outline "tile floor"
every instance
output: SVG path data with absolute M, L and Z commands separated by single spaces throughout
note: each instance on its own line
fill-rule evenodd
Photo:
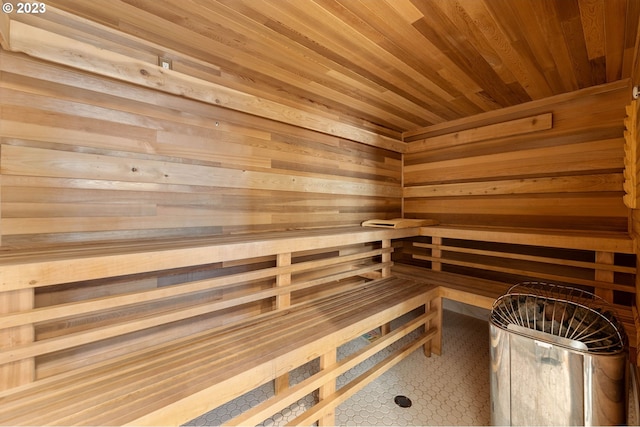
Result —
M 344 426 L 440 426 L 468 425 L 481 426 L 490 424 L 489 368 L 489 343 L 488 324 L 482 312 L 473 312 L 474 317 L 448 310 L 444 310 L 443 355 L 426 358 L 419 349 L 339 406 L 336 411 L 336 424 Z M 273 384 L 265 385 L 188 423 L 189 426 L 217 426 L 273 395 Z M 295 404 L 263 422 L 262 426 L 281 426 L 294 419 L 314 403 L 316 396 L 308 395 Z M 383 351 L 338 378 L 338 387 L 373 365 L 387 354 Z M 296 383 L 318 371 L 318 362 L 314 361 L 291 372 L 290 383 Z M 349 354 L 367 344 L 366 337 L 361 337 L 339 348 L 339 358 Z M 396 395 L 403 395 L 411 399 L 412 407 L 402 408 L 393 402 Z M 629 425 L 636 425 L 636 414 L 632 412 Z M 395 345 L 402 346 L 402 340 Z
M 489 380 L 489 338 L 487 322 L 445 310 L 444 315 L 443 355 L 426 358 L 421 351 L 416 351 L 336 409 L 336 424 L 350 426 L 358 425 L 391 426 L 490 425 Z M 396 395 L 404 395 L 412 401 L 411 408 L 401 408 L 393 402 Z

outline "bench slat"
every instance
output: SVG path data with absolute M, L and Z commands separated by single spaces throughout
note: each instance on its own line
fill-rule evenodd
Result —
M 564 249 L 595 250 L 601 254 L 632 253 L 633 239 L 622 233 L 591 233 L 439 226 L 410 229 L 375 229 L 351 227 L 201 238 L 91 244 L 29 250 L 0 250 L 0 291 L 27 290 L 58 284 L 61 295 L 44 295 L 42 303 L 85 296 L 90 289 L 69 282 L 123 277 L 111 291 L 123 293 L 0 315 L 0 328 L 39 327 L 39 337 L 50 331 L 49 338 L 0 350 L 0 361 L 31 360 L 42 354 L 50 362 L 76 367 L 0 393 L 0 419 L 0 424 L 123 424 L 150 425 L 183 423 L 336 348 L 340 345 L 418 307 L 431 307 L 438 312 L 429 312 L 416 321 L 434 327 L 410 346 L 439 345 L 440 298 L 448 298 L 487 308 L 512 285 L 504 283 L 391 263 L 392 239 L 430 235 L 434 242 L 413 244 L 433 252 L 412 256 L 433 262 L 434 268 L 449 264 L 486 269 L 482 257 L 503 257 L 511 266 L 489 265 L 502 273 L 527 275 L 537 268 L 536 262 L 550 265 L 546 278 L 556 281 L 576 270 L 570 281 L 633 293 L 634 286 L 613 283 L 602 275 L 590 280 L 580 269 L 635 275 L 635 267 L 541 256 L 539 248 L 511 257 L 521 264 L 509 262 L 509 252 L 441 245 L 443 238 L 471 240 Z M 341 390 L 321 395 L 326 399 L 296 421 L 314 421 L 324 417 L 339 403 L 409 353 L 402 349 Z M 150 338 L 129 354 L 122 354 L 127 338 L 148 329 Z M 338 375 L 345 366 L 340 361 L 317 375 L 314 386 Z M 85 354 L 92 354 L 94 343 L 109 343 L 100 349 L 99 360 L 83 367 Z M 262 408 L 259 417 L 285 403 L 280 394 Z M 273 308 L 273 300 L 283 294 L 295 304 Z M 230 323 L 213 315 L 234 308 Z M 214 290 L 218 293 L 199 301 L 199 293 Z M 217 277 L 192 281 L 227 267 L 214 273 Z M 395 278 L 377 279 L 389 274 L 392 266 Z M 450 259 L 441 258 L 442 253 L 455 252 Z M 276 258 L 290 261 L 274 267 Z M 136 281 L 144 277 L 145 290 Z M 166 279 L 155 272 L 168 271 Z M 468 255 L 472 260 L 455 259 Z M 385 340 L 373 348 L 384 347 Z M 280 285 L 268 288 L 270 282 Z
M 382 297 L 391 300 L 384 303 L 380 300 L 372 305 L 355 308 L 359 304 L 353 299 L 351 310 L 352 314 L 340 324 L 329 322 L 332 328 L 318 331 L 318 327 L 312 328 L 316 334 L 316 340 L 304 346 L 289 343 L 291 352 L 284 356 L 268 362 L 277 376 L 304 362 L 310 360 L 309 353 L 316 357 L 326 353 L 327 349 L 341 344 L 370 330 L 372 325 L 379 325 L 399 316 L 425 303 L 425 288 L 419 286 L 413 290 L 405 289 L 409 294 L 386 295 Z M 204 399 L 210 405 L 211 395 L 217 393 L 220 389 L 219 384 L 208 388 L 209 392 L 204 396 L 195 393 L 178 402 L 172 407 L 164 407 L 135 421 L 134 424 L 147 424 L 156 425 L 172 415 L 174 411 L 180 408 L 190 408 L 194 403 L 201 403 L 200 399 Z M 406 287 L 410 282 L 401 283 L 387 282 L 387 285 Z M 380 292 L 379 288 L 373 292 Z M 354 309 L 359 312 L 355 314 Z
M 421 255 L 414 255 L 414 258 L 417 259 L 464 267 L 468 267 L 491 271 L 521 275 L 554 281 L 568 282 L 605 289 L 617 290 L 631 293 L 635 293 L 635 286 L 631 285 L 625 285 L 594 280 L 581 279 L 576 277 L 564 276 L 535 271 L 530 271 L 522 269 L 497 266 L 448 259 Z
M 475 240 L 489 242 L 505 243 L 557 248 L 587 250 L 636 254 L 633 240 L 628 233 L 599 232 L 595 231 L 584 232 L 567 230 L 559 231 L 535 229 L 502 228 L 498 227 L 460 227 L 435 226 L 431 227 L 421 227 L 419 235 L 447 238 Z
M 248 347 L 243 343 L 252 338 L 258 340 L 267 336 L 267 331 L 279 336 L 283 329 L 295 327 L 291 323 L 303 325 L 309 321 L 314 321 L 315 317 L 308 318 L 308 309 L 304 304 L 278 312 L 273 312 L 215 330 L 209 331 L 181 340 L 148 349 L 157 358 L 157 363 L 164 363 L 163 356 L 168 354 L 171 359 L 175 360 L 182 355 L 189 358 L 201 352 L 206 355 L 211 352 L 211 346 L 219 346 L 214 355 L 219 359 L 224 358 L 226 354 L 235 356 L 237 349 L 232 347 L 237 342 L 241 342 L 240 349 Z M 349 297 L 355 298 L 356 294 L 362 291 L 363 286 L 346 291 L 342 296 L 345 302 L 336 301 L 339 295 L 334 295 L 315 302 L 315 310 L 321 311 L 326 316 L 330 316 L 332 312 L 348 309 L 352 303 Z M 51 389 L 67 385 L 71 387 L 80 387 L 81 379 L 86 377 L 86 372 L 104 374 L 108 374 L 112 369 L 112 364 L 97 368 L 93 368 L 80 372 L 78 376 L 64 375 L 55 382 Z M 121 358 L 122 367 L 127 365 L 148 353 L 143 351 L 140 354 Z M 358 295 L 365 304 L 370 298 L 377 298 L 377 296 Z M 46 380 L 25 387 L 37 387 L 41 392 L 42 388 L 37 384 L 45 384 Z M 142 366 L 154 369 L 152 363 L 146 363 Z M 11 390 L 4 393 L 11 394 Z M 0 392 L 0 397 L 4 396 Z
M 592 262 L 578 261 L 566 259 L 561 259 L 549 257 L 536 256 L 521 254 L 510 254 L 506 252 L 483 250 L 466 248 L 454 246 L 429 244 L 427 243 L 414 242 L 413 245 L 417 247 L 432 249 L 437 249 L 444 251 L 461 253 L 478 255 L 508 259 L 530 261 L 549 264 L 553 264 L 565 266 L 572 266 L 586 269 L 611 271 L 632 274 L 636 274 L 637 270 L 635 267 L 619 266 L 611 264 Z
M 285 294 L 293 291 L 307 288 L 359 274 L 374 271 L 391 263 L 385 264 L 376 264 L 325 277 L 309 282 L 299 283 L 253 292 L 244 296 L 200 305 L 192 306 L 187 308 L 153 316 L 140 318 L 133 321 L 114 323 L 108 326 L 94 328 L 87 332 L 79 332 L 60 337 L 15 346 L 0 352 L 0 363 L 8 363 L 65 349 L 146 329 L 190 318 L 220 310 Z
M 495 281 L 453 273 L 432 270 L 405 264 L 395 264 L 392 270 L 395 276 L 415 279 L 439 287 L 439 295 L 444 298 L 487 309 L 491 309 L 496 299 L 508 291 L 513 284 Z M 631 307 L 618 304 L 612 304 L 617 314 L 618 319 L 623 325 L 629 339 L 629 343 L 632 348 L 638 345 L 636 335 L 636 327 Z

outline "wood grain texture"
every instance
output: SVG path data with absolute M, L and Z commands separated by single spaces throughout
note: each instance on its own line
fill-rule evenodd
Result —
M 401 158 L 397 153 L 247 115 L 80 72 L 63 70 L 58 66 L 2 51 L 0 92 L 2 101 L 2 224 L 3 244 L 25 246 L 76 241 L 209 234 L 307 227 L 355 225 L 374 217 L 390 218 L 400 216 L 401 196 Z
M 0 328 L 6 331 L 21 327 L 36 331 L 33 337 L 0 347 L 0 363 L 12 377 L 20 372 L 19 361 L 30 362 L 33 384 L 1 391 L 3 423 L 18 424 L 112 424 L 157 425 L 160 421 L 177 426 L 262 384 L 281 377 L 294 368 L 416 308 L 423 306 L 438 291 L 433 287 L 404 279 L 387 278 L 377 282 L 361 278 L 372 272 L 390 270 L 390 239 L 417 235 L 418 229 L 387 230 L 352 227 L 344 229 L 263 233 L 254 238 L 239 235 L 164 242 L 116 243 L 73 247 L 5 251 L 3 261 L 15 266 L 42 265 L 39 278 L 30 281 L 31 289 L 1 293 L 4 307 L 12 306 L 11 312 L 0 314 Z M 66 276 L 51 277 L 50 261 L 80 259 L 91 265 L 90 253 L 100 258 L 92 267 L 113 261 L 124 270 L 103 273 L 95 280 L 87 280 L 79 270 L 71 269 Z M 357 356 L 356 364 L 415 329 L 436 314 L 428 312 Z M 112 257 L 144 253 L 155 262 L 124 265 Z M 273 297 L 291 295 L 291 306 L 279 307 Z M 414 348 L 421 346 L 436 335 L 435 329 L 415 343 Z M 176 251 L 189 250 L 186 266 Z M 325 374 L 323 384 L 339 375 Z M 48 410 L 32 411 L 30 407 L 35 404 Z M 34 291 L 37 295 L 38 307 L 33 306 Z M 332 404 L 330 394 L 322 405 Z M 294 293 L 304 289 L 303 299 Z M 335 370 L 332 362 L 328 372 Z
M 505 292 L 511 285 L 525 281 L 538 281 L 582 287 L 604 298 L 614 305 L 631 340 L 631 347 L 638 345 L 635 339 L 636 332 L 631 309 L 637 297 L 636 280 L 637 274 L 636 259 L 636 242 L 625 232 L 616 233 L 593 231 L 585 233 L 581 232 L 522 229 L 495 227 L 467 227 L 434 226 L 421 228 L 421 235 L 427 237 L 413 242 L 406 241 L 401 253 L 397 250 L 396 258 L 431 271 L 424 273 L 424 277 L 435 278 L 434 284 L 440 283 L 436 276 L 443 273 L 444 287 L 465 288 L 473 294 L 484 295 L 493 293 L 492 288 L 499 282 L 501 290 L 494 298 Z M 472 295 L 468 302 L 474 304 Z
M 8 51 L 10 49 L 9 40 L 9 33 L 10 19 L 8 14 L 4 13 L 0 17 L 0 46 Z
M 638 146 L 640 139 L 640 133 L 638 108 L 638 101 L 635 100 L 625 107 L 626 115 L 624 122 L 625 126 L 624 139 L 625 137 L 624 154 L 624 162 L 625 166 L 624 173 L 624 186 L 625 194 L 623 198 L 626 206 L 635 210 L 638 206 L 639 191 L 638 186 L 639 161 L 640 157 Z
M 406 264 L 396 264 L 393 269 L 394 276 L 411 278 L 419 276 L 430 283 L 439 286 L 440 297 L 491 310 L 496 299 L 507 292 L 513 286 L 513 282 L 509 280 L 490 280 L 473 275 L 456 273 L 438 271 Z M 614 304 L 618 319 L 623 325 L 628 335 L 630 348 L 630 360 L 635 360 L 635 350 L 639 342 L 636 336 L 637 312 L 634 306 Z M 598 264 L 603 266 L 608 264 Z
M 624 190 L 625 188 L 624 203 L 631 209 L 630 220 L 630 232 L 636 242 L 640 239 L 640 213 L 638 209 L 637 210 L 639 193 L 638 184 L 640 178 L 639 173 L 639 158 L 640 154 L 638 148 L 640 127 L 638 122 L 640 119 L 638 112 L 638 100 L 633 100 L 630 104 L 626 106 L 625 131 L 625 155 Z M 637 307 L 640 302 L 640 277 L 636 275 L 636 288 L 637 290 L 635 302 Z M 640 252 L 637 252 L 637 261 L 640 261 Z M 636 326 L 640 325 L 636 316 Z
M 311 0 L 307 2 L 255 0 L 196 0 L 186 3 L 170 0 L 100 0 L 81 4 L 72 0 L 47 1 L 48 13 L 41 15 L 11 15 L 12 20 L 119 55 L 135 59 L 158 87 L 164 86 L 163 76 L 155 71 L 158 55 L 172 59 L 175 72 L 215 84 L 224 94 L 217 98 L 225 105 L 240 102 L 245 109 L 275 106 L 273 113 L 264 108 L 261 113 L 279 115 L 283 121 L 306 126 L 323 125 L 301 117 L 320 117 L 333 123 L 324 130 L 332 132 L 342 128 L 357 135 L 356 128 L 393 138 L 407 131 L 630 77 L 637 65 L 638 7 L 634 0 L 519 1 L 401 0 Z M 86 57 L 83 62 L 76 55 L 74 67 L 97 66 Z
M 552 126 L 552 114 L 548 113 L 532 117 L 528 117 L 511 121 L 489 125 L 458 132 L 423 139 L 408 143 L 405 153 L 410 153 L 431 150 L 482 141 L 489 139 L 500 138 L 550 129 Z
M 553 127 L 529 134 L 511 135 L 496 134 L 493 138 L 460 144 L 443 144 L 431 149 L 405 154 L 404 181 L 404 212 L 407 217 L 435 219 L 444 224 L 500 226 L 535 228 L 624 231 L 628 230 L 629 211 L 623 202 L 625 175 L 623 124 L 628 87 L 603 85 L 598 92 L 591 91 L 583 96 L 549 98 L 505 110 L 505 119 L 517 113 L 524 115 L 546 111 L 553 113 Z M 416 144 L 431 140 L 444 140 L 468 133 L 472 136 L 475 123 L 487 123 L 480 120 L 470 122 L 468 131 L 463 130 L 463 122 L 452 123 L 453 133 L 447 134 L 444 126 L 422 133 L 429 138 L 409 143 Z M 511 123 L 492 113 L 493 124 Z
M 281 121 L 301 127 L 390 149 L 398 149 L 401 145 L 397 139 L 390 139 L 377 134 L 361 130 L 333 118 L 319 116 L 275 102 L 271 101 L 180 73 L 155 67 L 151 67 L 135 58 L 102 49 L 69 37 L 62 36 L 15 20 L 10 27 L 11 49 L 16 52 L 23 52 L 35 57 L 132 83 L 215 105 L 267 118 Z
M 35 358 L 26 358 L 0 365 L 0 375 L 2 379 L 0 382 L 0 391 L 8 389 L 32 382 L 35 378 Z M 0 331 L 0 348 L 7 349 L 28 345 L 34 342 L 35 338 L 34 326 L 31 324 L 22 324 L 11 327 L 3 328 Z M 0 310 L 1 316 L 10 313 L 17 313 L 21 311 L 33 309 L 34 305 L 34 290 L 21 290 L 17 291 L 0 293 Z
M 117 242 L 41 249 L 5 250 L 3 256 L 3 278 L 16 285 L 11 270 L 22 276 L 31 272 L 27 289 L 2 291 L 3 312 L 0 316 L 0 328 L 3 332 L 0 350 L 0 365 L 8 380 L 2 382 L 5 388 L 58 374 L 189 334 L 217 327 L 271 310 L 288 308 L 275 305 L 279 296 L 295 305 L 351 290 L 368 282 L 364 277 L 378 271 L 378 277 L 391 266 L 389 238 L 416 235 L 419 229 L 388 230 L 359 227 L 348 227 L 334 230 L 305 230 L 265 233 L 253 238 L 242 235 L 146 242 Z

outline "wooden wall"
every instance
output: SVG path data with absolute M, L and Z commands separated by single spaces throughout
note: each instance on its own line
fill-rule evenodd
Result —
M 640 146 L 640 100 L 634 100 L 629 102 L 626 108 L 627 117 L 625 119 L 625 182 L 627 193 L 625 196 L 625 202 L 629 207 L 633 208 L 631 212 L 630 228 L 631 234 L 634 239 L 636 246 L 636 263 L 640 265 L 640 252 L 638 248 L 638 239 L 640 239 Z M 640 342 L 640 316 L 637 309 L 640 305 L 640 276 L 636 275 L 635 286 L 636 284 L 636 292 L 634 312 L 637 338 Z M 640 361 L 640 347 L 637 350 L 637 360 Z
M 445 224 L 563 229 L 628 231 L 630 211 L 623 203 L 624 133 L 625 104 L 629 101 L 631 89 L 628 80 L 561 95 L 465 120 L 456 121 L 408 135 L 410 149 L 404 158 L 404 215 L 410 218 L 434 218 Z M 496 132 L 482 132 L 498 124 L 508 125 L 526 117 L 536 117 L 551 113 L 550 129 L 515 129 L 510 136 L 495 137 Z M 438 144 L 444 139 L 448 139 L 447 144 Z
M 354 225 L 373 217 L 391 218 L 401 215 L 401 154 L 264 119 L 49 63 L 22 55 L 0 50 L 1 221 L 2 247 L 33 246 L 69 242 L 230 233 L 292 228 Z
M 567 242 L 571 242 L 571 235 L 625 235 L 630 231 L 631 210 L 625 203 L 625 108 L 631 97 L 630 81 L 621 81 L 456 121 L 407 134 L 408 147 L 404 157 L 404 216 L 411 218 L 433 218 L 444 224 L 473 228 L 492 227 L 520 231 L 544 229 L 539 235 L 550 234 L 567 235 Z M 634 290 L 636 260 L 631 255 L 595 251 L 575 246 L 538 246 L 531 240 L 473 240 L 472 234 L 453 237 L 422 237 L 396 243 L 395 261 L 511 284 L 533 280 L 583 287 L 616 304 L 624 315 L 624 321 L 631 325 L 630 307 L 638 294 Z M 617 272 L 583 268 L 588 265 L 598 266 L 610 263 Z M 609 289 L 603 282 L 615 283 Z M 542 237 L 537 241 L 544 245 L 546 240 Z

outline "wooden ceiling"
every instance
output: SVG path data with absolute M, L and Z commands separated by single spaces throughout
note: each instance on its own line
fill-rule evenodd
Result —
M 177 52 L 212 67 L 205 70 L 215 82 L 268 100 L 333 118 L 384 135 L 396 137 L 405 132 L 521 103 L 629 77 L 635 60 L 640 4 L 639 0 L 90 0 L 47 0 L 47 4 L 167 48 L 165 55 Z M 173 54 L 174 69 L 179 68 L 181 58 Z

